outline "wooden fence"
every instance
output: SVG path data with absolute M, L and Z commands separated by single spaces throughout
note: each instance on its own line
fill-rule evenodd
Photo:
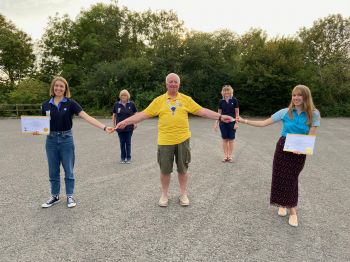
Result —
M 0 116 L 13 116 L 15 115 L 19 117 L 19 116 L 27 114 L 41 114 L 41 104 L 0 104 Z

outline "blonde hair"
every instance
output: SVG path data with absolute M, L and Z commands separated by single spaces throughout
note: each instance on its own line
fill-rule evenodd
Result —
M 130 97 L 130 93 L 125 89 L 123 90 L 121 90 L 119 94 L 119 98 L 121 98 L 122 95 L 126 95 L 129 101 Z
M 55 96 L 54 91 L 54 87 L 56 82 L 59 81 L 63 82 L 65 85 L 65 89 L 64 96 L 68 98 L 72 97 L 71 96 L 71 95 L 68 83 L 66 79 L 60 76 L 56 76 L 52 81 L 50 87 L 49 94 L 52 98 L 53 97 Z
M 221 95 L 224 96 L 224 92 L 227 91 L 229 91 L 231 96 L 233 96 L 234 91 L 232 87 L 229 85 L 224 85 L 222 88 Z
M 300 93 L 303 98 L 303 111 L 305 111 L 307 115 L 307 120 L 308 118 L 307 125 L 311 127 L 313 120 L 313 112 L 318 109 L 316 109 L 314 104 L 313 101 L 310 89 L 307 86 L 303 85 L 298 85 L 294 87 L 292 91 L 292 95 L 295 93 Z M 293 119 L 293 116 L 292 112 L 294 108 L 293 100 L 292 98 L 288 108 L 288 112 L 290 119 Z

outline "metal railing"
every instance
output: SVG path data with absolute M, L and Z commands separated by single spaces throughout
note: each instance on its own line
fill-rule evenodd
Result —
M 0 104 L 0 116 L 11 116 L 15 115 L 19 117 L 20 115 L 27 114 L 40 114 L 41 110 L 41 104 Z

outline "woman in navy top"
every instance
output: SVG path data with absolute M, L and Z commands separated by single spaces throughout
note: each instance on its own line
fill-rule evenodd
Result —
M 120 100 L 114 104 L 113 111 L 112 120 L 114 127 L 120 122 L 133 115 L 137 112 L 136 106 L 130 99 L 130 93 L 126 90 L 122 90 L 119 95 Z M 129 125 L 122 129 L 117 129 L 118 134 L 120 143 L 120 150 L 121 154 L 120 163 L 125 164 L 131 164 L 131 139 L 133 131 L 136 127 L 136 123 L 135 125 Z
M 224 157 L 222 162 L 233 162 L 233 157 L 234 143 L 236 130 L 238 127 L 237 121 L 229 123 L 222 122 L 217 120 L 214 125 L 214 129 L 216 132 L 219 124 L 220 128 L 221 134 L 223 141 L 223 145 Z M 233 88 L 229 85 L 224 85 L 221 92 L 223 98 L 219 101 L 218 112 L 219 114 L 232 116 L 235 120 L 239 118 L 239 111 L 238 100 L 233 97 Z
M 78 115 L 92 125 L 109 133 L 115 132 L 113 127 L 107 127 L 103 124 L 83 111 L 82 107 L 77 102 L 70 98 L 70 90 L 67 81 L 62 77 L 55 77 L 51 83 L 50 92 L 51 98 L 42 104 L 42 115 L 46 116 L 50 116 L 50 132 L 46 140 L 46 152 L 48 161 L 49 173 L 49 179 L 51 187 L 51 196 L 47 202 L 41 205 L 43 208 L 47 208 L 59 202 L 60 186 L 60 165 L 62 164 L 65 174 L 65 187 L 68 207 L 75 207 L 76 203 L 73 197 L 75 181 L 73 171 L 75 159 L 75 149 L 72 132 L 72 121 L 73 115 Z M 37 135 L 38 131 L 33 133 Z
M 271 190 L 270 203 L 279 207 L 278 211 L 278 215 L 283 216 L 287 216 L 287 207 L 290 211 L 289 224 L 296 227 L 298 224 L 296 209 L 298 201 L 298 177 L 304 166 L 306 156 L 297 152 L 289 152 L 283 151 L 285 140 L 287 133 L 292 134 L 315 135 L 316 129 L 320 124 L 320 116 L 319 112 L 314 106 L 311 93 L 308 87 L 303 85 L 297 85 L 293 90 L 290 104 L 288 108 L 282 109 L 277 112 L 267 119 L 262 121 L 253 121 L 241 118 L 240 117 L 239 122 L 258 127 L 264 127 L 280 121 L 282 121 L 283 125 L 281 136 L 277 143 L 273 163 L 273 168 Z

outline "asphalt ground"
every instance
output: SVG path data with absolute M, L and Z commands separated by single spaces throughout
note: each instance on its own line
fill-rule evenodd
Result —
M 191 143 L 192 151 L 192 162 L 190 168 L 189 197 L 191 203 L 189 207 L 181 207 L 178 203 L 178 189 L 177 174 L 173 175 L 170 190 L 171 199 L 167 209 L 157 206 L 160 195 L 159 168 L 156 162 L 156 119 L 146 120 L 135 131 L 132 139 L 133 161 L 131 165 L 119 164 L 119 144 L 116 134 L 107 135 L 80 119 L 74 119 L 74 135 L 76 150 L 76 194 L 77 206 L 71 209 L 67 208 L 64 195 L 59 204 L 45 210 L 40 206 L 49 196 L 48 170 L 44 146 L 46 137 L 20 134 L 20 121 L 16 119 L 0 119 L 0 261 L 350 261 L 350 173 L 349 169 L 350 155 L 350 118 L 322 119 L 321 126 L 317 131 L 315 154 L 308 157 L 299 181 L 299 204 L 298 209 L 299 227 L 295 228 L 288 225 L 288 218 L 278 217 L 276 208 L 269 205 L 272 161 L 275 145 L 280 133 L 280 124 L 262 128 L 256 128 L 240 124 L 235 143 L 235 163 L 221 163 L 222 153 L 220 135 L 212 130 L 213 121 L 194 117 L 190 121 L 192 133 Z M 100 119 L 106 124 L 110 123 L 110 119 Z

